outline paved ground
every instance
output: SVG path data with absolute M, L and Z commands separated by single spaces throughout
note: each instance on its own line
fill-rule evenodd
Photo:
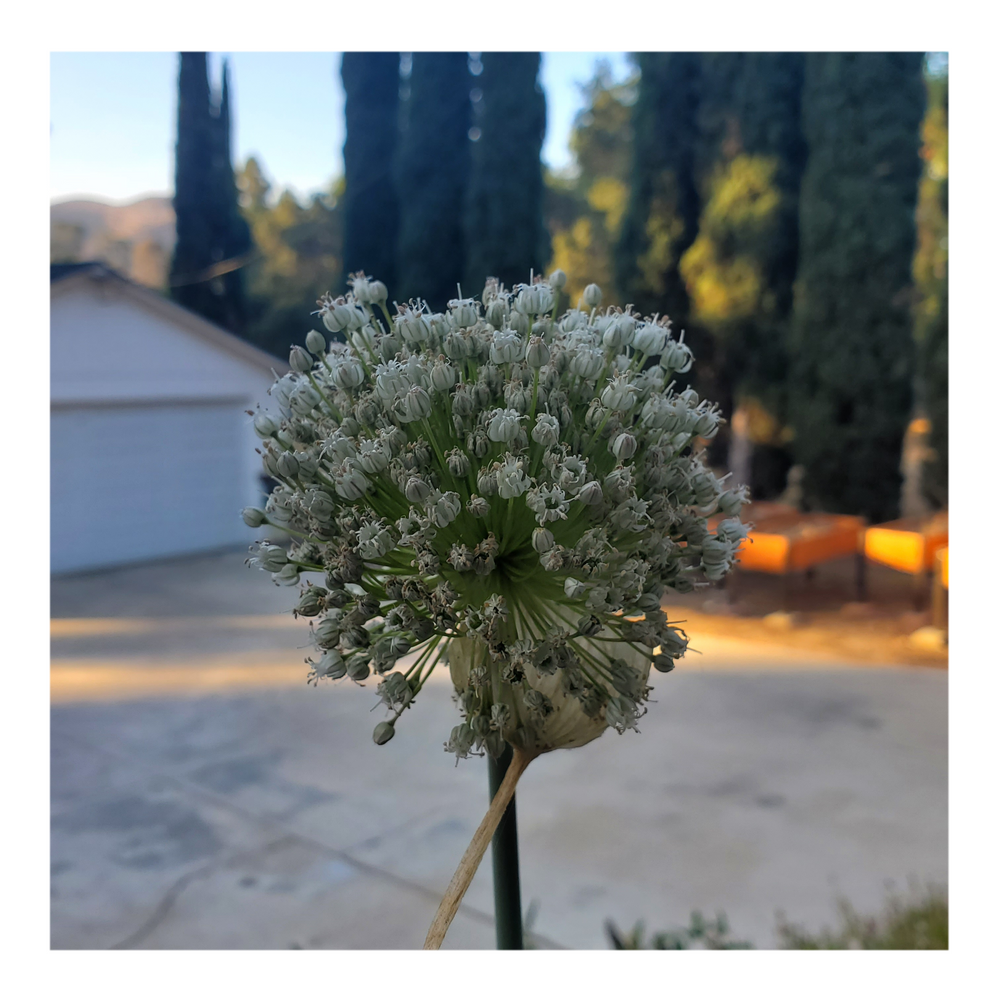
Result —
M 419 948 L 438 899 L 487 804 L 484 761 L 455 762 L 440 748 L 456 718 L 446 677 L 428 686 L 385 748 L 371 743 L 373 687 L 340 682 L 314 689 L 304 684 L 307 627 L 283 614 L 295 598 L 230 553 L 53 581 L 52 838 L 52 945 L 56 948 Z M 518 789 L 523 896 L 539 905 L 535 928 L 544 947 L 605 948 L 603 921 L 665 929 L 684 923 L 691 909 L 725 910 L 736 934 L 769 947 L 778 909 L 815 929 L 832 919 L 837 895 L 874 912 L 883 902 L 886 880 L 947 883 L 947 674 L 938 668 L 864 665 L 773 645 L 695 634 L 693 644 L 703 651 L 658 683 L 641 735 L 606 735 L 585 748 L 549 754 L 530 765 Z M 490 865 L 484 863 L 445 942 L 453 948 L 492 948 Z

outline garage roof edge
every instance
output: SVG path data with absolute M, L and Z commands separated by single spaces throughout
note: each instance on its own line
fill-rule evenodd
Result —
M 198 315 L 190 310 L 171 301 L 156 291 L 137 284 L 100 262 L 50 266 L 50 297 L 54 298 L 90 284 L 114 288 L 127 298 L 161 317 L 172 321 L 198 337 L 256 367 L 281 375 L 289 370 L 287 363 Z

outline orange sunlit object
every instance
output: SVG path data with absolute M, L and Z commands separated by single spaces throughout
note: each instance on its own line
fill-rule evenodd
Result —
M 930 571 L 934 565 L 935 554 L 948 544 L 948 527 L 947 514 L 943 513 L 929 519 L 906 518 L 870 527 L 864 533 L 864 552 L 867 558 L 906 573 L 914 575 Z
M 801 513 L 791 506 L 775 503 L 748 504 L 741 519 L 755 526 L 739 548 L 739 565 L 741 569 L 776 574 L 803 570 L 830 560 L 856 554 L 864 522 L 858 517 L 820 513 Z M 713 530 L 719 519 L 714 517 L 708 524 Z
M 949 568 L 948 547 L 946 546 L 939 550 L 938 555 L 940 570 L 940 577 L 942 585 L 945 589 L 949 589 Z
M 857 553 L 859 533 L 863 528 L 863 521 L 856 517 L 820 514 L 799 514 L 793 523 L 781 524 L 776 520 L 765 521 L 760 528 L 755 528 L 741 546 L 739 552 L 740 566 L 745 569 L 779 574 L 806 569 L 826 561 Z

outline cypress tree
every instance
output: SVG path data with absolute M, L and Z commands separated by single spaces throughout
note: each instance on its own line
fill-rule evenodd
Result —
M 464 271 L 464 212 L 470 165 L 471 83 L 467 53 L 441 53 L 414 53 L 399 150 L 397 187 L 400 199 L 400 219 L 397 261 L 397 291 L 391 296 L 400 302 L 416 296 L 424 297 L 432 309 L 440 311 L 455 296 Z
M 212 290 L 222 298 L 223 325 L 237 333 L 244 332 L 247 316 L 243 266 L 252 247 L 249 225 L 240 210 L 239 196 L 232 164 L 231 143 L 231 115 L 228 59 L 223 62 L 221 95 L 215 130 L 215 156 L 213 164 L 215 187 L 215 225 L 213 256 L 222 261 L 231 262 L 223 274 L 212 280 Z
M 346 137 L 343 150 L 345 171 L 344 220 L 344 276 L 360 271 L 385 282 L 392 296 L 396 297 L 396 245 L 399 223 L 399 208 L 392 168 L 397 146 L 400 78 L 398 52 L 349 52 L 342 55 L 341 73 L 345 94 Z
M 617 285 L 626 301 L 644 313 L 667 313 L 678 331 L 688 324 L 688 297 L 677 265 L 696 235 L 700 205 L 694 178 L 694 149 L 695 121 L 700 81 L 701 56 L 697 53 L 638 53 L 637 62 L 641 73 L 634 113 L 634 148 L 629 201 L 616 254 Z
M 752 483 L 755 497 L 781 491 L 784 468 L 751 476 L 751 413 L 757 442 L 778 450 L 787 376 L 786 341 L 797 255 L 798 193 L 805 152 L 800 123 L 803 56 L 797 53 L 717 53 L 703 55 L 694 167 L 702 208 L 697 237 L 679 264 L 691 300 L 691 320 L 710 336 L 712 364 L 699 357 L 699 387 L 735 416 L 713 443 L 718 458 L 729 447 L 728 465 L 738 480 Z
M 791 415 L 795 436 L 792 449 L 805 471 L 803 486 L 809 506 L 862 514 L 875 521 L 893 518 L 899 506 L 901 441 L 911 412 L 914 347 L 910 310 L 917 185 L 920 172 L 919 131 L 925 103 L 920 53 L 811 53 L 806 56 L 802 119 L 808 154 L 800 195 L 800 249 L 791 334 Z
M 546 121 L 545 97 L 538 82 L 540 54 L 536 52 L 483 52 L 478 122 L 479 136 L 472 148 L 466 235 L 467 256 L 465 272 L 466 295 L 480 292 L 488 276 L 496 277 L 509 288 L 528 280 L 530 271 L 540 274 L 551 254 L 543 217 L 544 190 L 541 157 Z
M 184 52 L 180 54 L 174 205 L 176 220 L 176 239 L 170 271 L 171 295 L 175 301 L 214 322 L 224 323 L 225 315 L 222 299 L 206 280 L 198 280 L 219 258 L 215 256 L 217 223 L 217 174 L 214 166 L 217 154 L 217 122 L 212 116 L 206 52 Z

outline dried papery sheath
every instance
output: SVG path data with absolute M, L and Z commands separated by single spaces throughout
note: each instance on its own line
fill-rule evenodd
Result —
M 601 306 L 601 289 L 590 284 L 574 310 L 554 316 L 567 276 L 560 272 L 507 289 L 491 278 L 480 298 L 457 296 L 440 315 L 420 300 L 393 304 L 382 282 L 352 274 L 349 295 L 317 303 L 328 339 L 315 331 L 290 353 L 290 371 L 271 387 L 271 413 L 253 418 L 265 472 L 278 483 L 264 507 L 243 510 L 250 527 L 277 528 L 293 541 L 286 548 L 264 539 L 249 560 L 286 586 L 308 575 L 295 611 L 310 621 L 317 654 L 311 661 L 310 681 L 372 684 L 387 715 L 372 733 L 375 744 L 387 745 L 434 670 L 447 663 L 461 716 L 441 743 L 458 758 L 515 750 L 508 800 L 520 771 L 539 753 L 586 744 L 608 730 L 635 730 L 648 702 L 650 669 L 667 673 L 685 652 L 688 637 L 660 611 L 663 596 L 720 579 L 731 569 L 746 532 L 738 517 L 749 496 L 742 486 L 721 483 L 692 450 L 696 439 L 713 436 L 722 420 L 717 408 L 690 390 L 675 392 L 673 377 L 689 369 L 694 357 L 666 319 Z M 452 885 L 428 942 L 438 944 L 467 881 Z M 486 819 L 460 869 L 469 879 L 490 836 Z M 714 532 L 706 524 L 715 514 L 723 518 Z

